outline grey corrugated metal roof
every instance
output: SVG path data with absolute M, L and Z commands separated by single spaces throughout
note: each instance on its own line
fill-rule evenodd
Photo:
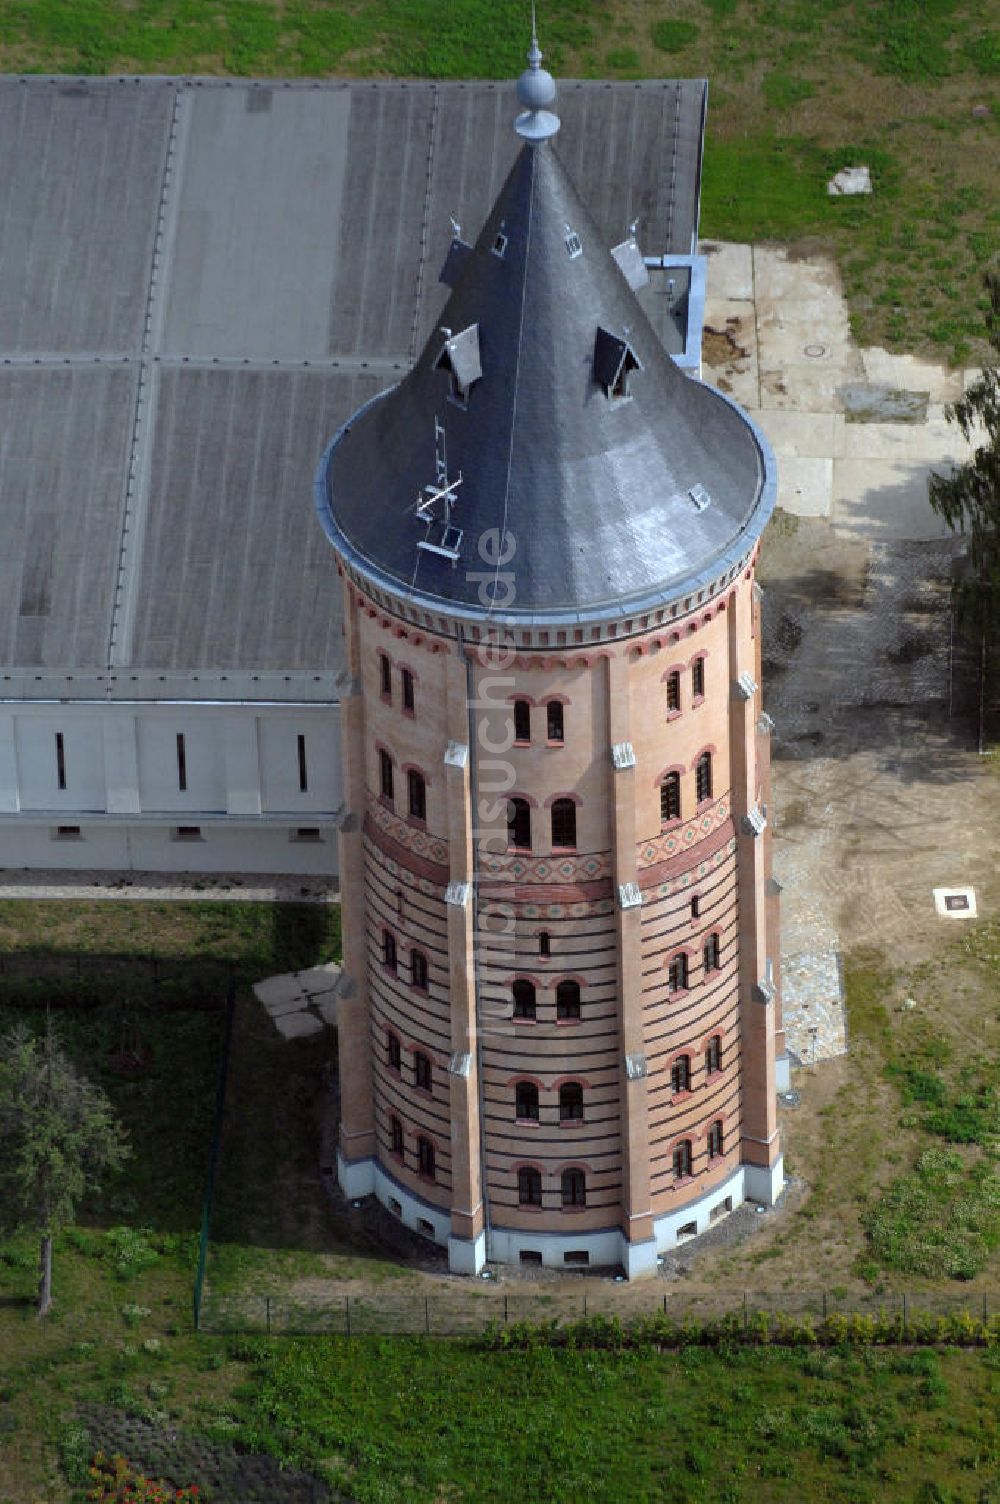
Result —
M 339 591 L 334 559 L 313 518 L 309 477 L 326 438 L 365 394 L 401 378 L 448 296 L 436 282 L 454 213 L 472 226 L 486 211 L 515 155 L 513 85 L 49 78 L 0 79 L 0 370 L 8 397 L 0 411 L 0 525 L 6 577 L 3 659 L 9 668 L 67 673 L 110 670 L 128 683 L 133 670 L 331 670 L 340 664 Z M 638 213 L 643 248 L 688 250 L 696 218 L 704 84 L 562 85 L 563 148 L 587 177 L 586 198 L 610 245 Z M 46 576 L 52 610 L 48 618 L 18 616 L 21 584 Z M 242 443 L 252 440 L 260 462 L 245 493 Z M 50 556 L 31 520 L 51 515 L 56 533 Z M 291 456 L 276 414 L 308 448 Z M 73 374 L 68 384 L 49 373 L 54 362 Z
M 765 464 L 754 433 L 740 413 L 712 389 L 686 377 L 668 357 L 549 141 L 524 146 L 444 309 L 443 322 L 454 331 L 478 324 L 482 372 L 461 409 L 449 399 L 447 374 L 437 368 L 443 335 L 433 334 L 409 377 L 353 421 L 331 451 L 326 470 L 331 536 L 352 558 L 408 592 L 465 607 L 484 607 L 482 538 L 512 539 L 513 555 L 500 573 L 496 605 L 505 615 L 589 612 L 650 596 L 683 593 L 688 580 L 723 559 L 756 518 L 763 492 Z M 595 356 L 617 336 L 632 359 L 629 395 L 613 396 L 595 376 Z M 462 483 L 452 497 L 417 511 L 417 487 L 434 482 L 437 425 L 445 431 L 448 481 Z M 691 491 L 708 493 L 711 504 L 699 510 Z M 613 384 L 620 357 L 606 375 Z

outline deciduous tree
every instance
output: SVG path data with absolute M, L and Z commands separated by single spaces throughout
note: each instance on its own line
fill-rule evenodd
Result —
M 72 1219 L 79 1201 L 105 1172 L 118 1167 L 130 1150 L 105 1092 L 79 1075 L 69 1058 L 55 1040 L 50 1026 L 41 1041 L 20 1025 L 0 1039 L 0 1231 L 31 1230 L 40 1236 L 39 1317 L 46 1315 L 52 1304 L 52 1248 L 54 1235 Z

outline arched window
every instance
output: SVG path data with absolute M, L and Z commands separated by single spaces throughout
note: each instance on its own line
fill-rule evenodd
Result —
M 559 1117 L 561 1122 L 582 1120 L 584 1114 L 583 1109 L 583 1086 L 578 1082 L 566 1082 L 560 1087 L 559 1100 Z
M 680 953 L 670 960 L 668 968 L 668 991 L 672 993 L 686 989 L 688 985 L 688 965 L 686 953 Z
M 394 783 L 392 759 L 384 749 L 379 749 L 380 790 L 381 796 L 390 803 L 394 800 Z
M 722 1045 L 721 1036 L 716 1035 L 711 1038 L 705 1050 L 705 1065 L 706 1073 L 710 1075 L 720 1070 L 722 1066 Z
M 513 1018 L 518 1019 L 536 1019 L 536 990 L 534 985 L 531 981 L 524 979 L 518 979 L 513 982 L 512 988 L 513 1004 Z
M 421 1136 L 418 1140 L 418 1164 L 420 1176 L 434 1181 L 436 1168 L 434 1144 L 428 1138 Z
M 404 1148 L 403 1129 L 401 1121 L 397 1116 L 390 1116 L 391 1154 L 400 1158 L 404 1157 Z
M 426 956 L 418 950 L 411 950 L 411 974 L 413 986 L 422 991 L 428 991 L 428 964 Z
M 665 775 L 660 787 L 660 809 L 661 823 L 680 818 L 681 810 L 680 774 L 676 772 L 670 772 Z
M 391 699 L 392 689 L 392 672 L 390 659 L 385 653 L 379 652 L 380 693 L 385 698 Z
M 576 805 L 571 799 L 558 799 L 553 803 L 551 811 L 551 838 L 553 848 L 575 848 L 577 843 L 576 826 Z
M 561 1179 L 561 1198 L 563 1207 L 584 1207 L 586 1203 L 586 1181 L 584 1172 L 579 1169 L 570 1169 L 563 1172 Z
M 389 930 L 385 929 L 382 934 L 382 943 L 383 963 L 386 968 L 394 972 L 397 968 L 397 950 L 395 937 Z
M 386 1039 L 387 1047 L 387 1060 L 390 1069 L 398 1073 L 401 1068 L 401 1053 L 400 1040 L 396 1034 L 389 1032 Z
M 720 969 L 720 937 L 718 933 L 713 933 L 707 938 L 703 950 L 704 969 L 707 973 Z
M 671 1082 L 672 1092 L 676 1095 L 690 1090 L 691 1082 L 691 1065 L 689 1056 L 685 1055 L 679 1057 L 674 1063 L 671 1070 Z
M 401 671 L 402 704 L 404 712 L 412 714 L 415 708 L 414 677 L 411 670 L 404 667 Z
M 579 1019 L 581 1015 L 581 997 L 579 984 L 573 980 L 563 980 L 556 987 L 556 1013 L 557 1019 Z
M 667 675 L 666 684 L 666 700 L 668 713 L 680 711 L 680 674 L 677 670 Z
M 515 797 L 507 801 L 507 814 L 508 848 L 526 850 L 531 850 L 531 812 L 527 801 L 521 798 Z
M 708 1156 L 710 1160 L 723 1155 L 723 1125 L 721 1121 L 716 1121 L 710 1126 L 707 1138 Z
M 539 1115 L 539 1095 L 537 1086 L 531 1081 L 519 1081 L 515 1088 L 515 1115 L 518 1120 L 538 1121 Z
M 690 1140 L 684 1140 L 675 1147 L 673 1153 L 673 1170 L 675 1181 L 692 1176 L 692 1145 Z
M 699 757 L 696 766 L 696 797 L 699 804 L 712 797 L 712 761 L 710 753 L 706 752 Z
M 524 743 L 530 743 L 531 735 L 530 712 L 530 702 L 524 699 L 516 699 L 514 703 L 514 732 L 515 742 Z
M 415 1084 L 417 1088 L 430 1092 L 432 1088 L 432 1071 L 430 1058 L 424 1052 L 418 1051 L 414 1057 Z
M 547 738 L 549 742 L 564 743 L 564 709 L 561 701 L 553 700 L 548 702 L 546 706 L 547 720 Z
M 534 1167 L 522 1167 L 518 1172 L 518 1200 L 520 1205 L 541 1206 L 542 1202 L 542 1181 L 540 1171 Z
M 705 661 L 703 657 L 698 657 L 692 665 L 692 693 L 694 698 L 700 698 L 704 696 L 704 675 Z
M 426 819 L 426 784 L 423 775 L 412 768 L 408 773 L 409 812 L 411 817 L 422 821 Z

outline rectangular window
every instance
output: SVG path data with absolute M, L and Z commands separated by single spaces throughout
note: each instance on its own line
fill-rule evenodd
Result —
M 295 829 L 292 837 L 293 841 L 301 843 L 320 843 L 322 840 L 321 830 L 317 827 L 300 827 Z
M 380 783 L 380 792 L 382 797 L 391 803 L 394 797 L 393 768 L 392 760 L 388 753 L 380 748 L 379 753 Z
M 424 777 L 418 772 L 411 769 L 408 773 L 408 791 L 409 811 L 412 818 L 422 821 L 426 821 L 426 787 Z
M 405 668 L 401 672 L 403 710 L 413 714 L 415 705 L 414 692 L 414 679 L 411 671 Z
M 413 986 L 425 992 L 428 988 L 428 963 L 425 955 L 415 949 L 411 954 L 411 971 Z
M 308 792 L 308 777 L 306 755 L 306 740 L 304 734 L 298 734 L 297 740 L 298 772 L 300 792 Z
M 549 701 L 547 705 L 547 736 L 549 741 L 561 743 L 564 741 L 564 723 L 563 704 L 558 701 Z
M 692 666 L 692 691 L 695 698 L 704 697 L 704 658 L 697 658 Z
M 203 840 L 201 827 L 194 825 L 181 825 L 174 828 L 174 839 L 180 841 L 199 841 Z
M 515 742 L 530 743 L 531 732 L 530 725 L 530 705 L 528 701 L 522 699 L 514 700 L 514 726 Z
M 379 652 L 380 692 L 383 698 L 391 699 L 392 684 L 391 664 L 387 654 Z
M 718 970 L 720 966 L 720 936 L 714 932 L 704 944 L 703 954 L 704 970 L 708 972 Z
M 185 738 L 184 733 L 176 733 L 176 748 L 178 783 L 179 791 L 186 791 L 187 785 L 186 753 Z
M 78 840 L 82 839 L 81 828 L 79 825 L 58 825 L 52 833 L 52 838 L 58 840 Z
M 680 801 L 680 778 L 678 773 L 673 772 L 666 774 L 660 788 L 660 806 L 661 824 L 680 817 L 681 808 Z
M 666 681 L 667 695 L 667 712 L 674 712 L 680 710 L 680 673 L 675 671 L 669 674 Z
M 66 779 L 64 736 L 62 732 L 56 732 L 55 739 L 57 785 L 60 790 L 65 790 L 67 786 Z
M 399 1037 L 392 1033 L 387 1033 L 387 1057 L 389 1068 L 398 1073 L 401 1068 L 401 1050 Z
M 387 969 L 395 972 L 397 967 L 397 954 L 396 939 L 390 931 L 384 929 L 382 939 L 383 963 Z
M 432 1078 L 431 1063 L 429 1057 L 422 1052 L 416 1052 L 414 1064 L 415 1076 L 415 1084 L 417 1088 L 427 1091 L 432 1091 Z
M 542 931 L 539 935 L 539 955 L 545 957 L 549 957 L 551 953 L 550 944 L 550 936 L 549 932 Z
M 402 1122 L 395 1116 L 391 1118 L 391 1152 L 397 1157 L 402 1158 L 404 1153 L 404 1144 Z
M 700 914 L 700 899 L 699 895 L 692 895 L 690 902 L 690 911 L 692 920 L 698 918 Z

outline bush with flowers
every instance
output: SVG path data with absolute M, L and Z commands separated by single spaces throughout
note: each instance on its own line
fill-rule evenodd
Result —
M 144 1476 L 121 1454 L 108 1455 L 99 1450 L 92 1459 L 89 1471 L 92 1482 L 86 1496 L 88 1504 L 206 1504 L 197 1484 L 178 1489 Z

